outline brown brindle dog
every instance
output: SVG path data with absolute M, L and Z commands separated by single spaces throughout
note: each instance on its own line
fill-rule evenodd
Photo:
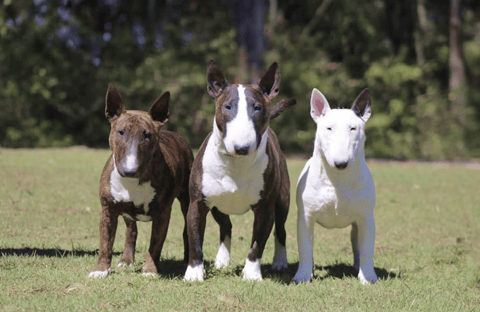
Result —
M 160 256 L 169 225 L 172 203 L 176 197 L 179 201 L 186 222 L 189 200 L 188 185 L 193 158 L 193 154 L 188 144 L 178 133 L 160 129 L 169 119 L 170 95 L 167 91 L 154 102 L 149 112 L 132 110 L 125 110 L 123 98 L 114 86 L 110 85 L 107 92 L 105 113 L 107 119 L 111 124 L 109 143 L 113 153 L 105 165 L 101 176 L 99 193 L 102 207 L 100 223 L 100 246 L 98 263 L 88 276 L 92 278 L 102 278 L 109 274 L 112 256 L 112 249 L 117 227 L 118 217 L 122 216 L 126 224 L 126 239 L 124 252 L 118 266 L 132 264 L 134 259 L 137 231 L 136 221 L 152 221 L 152 228 L 150 244 L 142 271 L 145 276 L 157 275 Z M 185 262 L 188 258 L 188 245 L 186 223 L 183 234 Z
M 284 226 L 289 208 L 290 186 L 286 162 L 275 133 L 269 128 L 269 121 L 277 116 L 286 108 L 295 104 L 295 100 L 287 99 L 280 101 L 275 107 L 270 108 L 271 101 L 279 93 L 280 75 L 277 63 L 273 63 L 263 77 L 258 85 L 229 85 L 219 69 L 212 60 L 208 65 L 207 74 L 208 94 L 215 99 L 216 111 L 212 131 L 204 141 L 195 159 L 190 180 L 190 205 L 187 219 L 190 251 L 188 267 L 185 274 L 185 280 L 203 280 L 204 273 L 202 248 L 207 214 L 210 210 L 220 227 L 220 247 L 215 260 L 215 267 L 219 269 L 230 264 L 231 231 L 232 227 L 229 215 L 243 214 L 250 210 L 254 213 L 253 233 L 251 247 L 243 272 L 243 278 L 250 280 L 261 280 L 260 262 L 266 242 L 275 223 L 275 253 L 272 265 L 272 270 L 282 270 L 288 268 L 285 245 L 286 234 Z

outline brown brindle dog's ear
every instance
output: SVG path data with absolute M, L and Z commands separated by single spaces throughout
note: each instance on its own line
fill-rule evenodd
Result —
M 296 104 L 297 103 L 295 99 L 290 99 L 286 98 L 288 99 L 283 99 L 274 106 L 270 111 L 270 119 L 273 119 L 280 115 L 285 109 Z
M 268 69 L 260 81 L 259 86 L 262 92 L 271 100 L 277 96 L 279 92 L 280 80 L 280 71 L 278 67 L 278 63 L 274 62 Z
M 168 121 L 170 110 L 170 92 L 166 91 L 158 98 L 155 101 L 152 105 L 149 112 L 153 120 L 158 121 L 162 123 L 166 123 Z
M 106 119 L 110 122 L 125 112 L 125 108 L 123 99 L 121 95 L 118 91 L 113 84 L 110 84 L 107 91 L 105 100 L 106 104 L 105 109 L 105 113 Z
M 210 60 L 208 64 L 207 71 L 207 90 L 210 96 L 214 99 L 218 97 L 228 84 L 223 74 L 214 61 Z

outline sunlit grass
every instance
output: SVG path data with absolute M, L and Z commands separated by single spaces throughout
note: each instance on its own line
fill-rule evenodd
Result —
M 212 217 L 208 217 L 204 248 L 206 263 L 206 279 L 204 283 L 191 283 L 182 281 L 184 271 L 182 237 L 183 219 L 176 203 L 163 253 L 161 275 L 155 278 L 144 278 L 140 272 L 149 240 L 151 223 L 140 223 L 135 266 L 120 269 L 116 267 L 124 242 L 124 223 L 120 222 L 114 249 L 112 274 L 102 280 L 90 280 L 86 277 L 97 261 L 99 212 L 98 185 L 101 170 L 109 154 L 108 150 L 70 149 L 20 150 L 2 149 L 0 155 L 0 230 L 0 310 L 57 310 L 61 311 L 116 310 L 144 311 L 149 310 L 183 311 L 236 310 L 243 311 L 360 310 L 471 311 L 480 307 L 480 191 L 480 171 L 474 166 L 419 163 L 369 162 L 377 190 L 375 267 L 380 279 L 376 285 L 362 286 L 353 273 L 348 229 L 330 230 L 316 226 L 314 246 L 315 266 L 313 283 L 297 285 L 290 283 L 298 264 L 296 230 L 295 183 L 306 160 L 293 158 L 288 161 L 292 187 L 292 201 L 286 227 L 289 270 L 278 275 L 268 271 L 273 255 L 273 238 L 269 239 L 263 260 L 264 281 L 256 283 L 241 280 L 241 273 L 248 251 L 252 233 L 253 215 L 233 216 L 232 258 L 230 267 L 219 271 L 213 268 L 213 263 L 218 246 L 218 228 Z

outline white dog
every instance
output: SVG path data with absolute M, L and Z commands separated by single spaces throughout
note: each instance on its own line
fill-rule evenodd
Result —
M 358 273 L 358 279 L 364 284 L 378 281 L 373 265 L 373 261 L 375 234 L 375 226 L 373 212 L 375 204 L 375 192 L 373 179 L 365 160 L 364 150 L 365 134 L 365 123 L 371 115 L 371 104 L 369 92 L 366 88 L 356 99 L 351 109 L 331 109 L 325 97 L 315 88 L 311 96 L 311 115 L 317 126 L 313 155 L 305 166 L 299 178 L 296 199 L 298 210 L 297 228 L 299 255 L 299 267 L 293 279 L 296 283 L 306 282 L 310 281 L 313 275 L 313 254 L 312 250 L 314 226 L 316 222 L 327 228 L 342 228 L 352 225 L 351 240 L 354 258 L 354 266 Z

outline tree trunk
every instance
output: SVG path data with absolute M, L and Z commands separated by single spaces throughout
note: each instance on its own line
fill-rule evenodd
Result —
M 458 122 L 461 126 L 465 125 L 466 119 L 465 113 L 466 109 L 466 84 L 467 84 L 464 64 L 462 58 L 461 27 L 461 21 L 459 15 L 459 8 L 460 0 L 451 0 L 450 17 L 450 46 L 449 67 L 450 71 L 449 84 L 449 96 L 452 111 Z
M 425 61 L 425 49 L 428 45 L 428 40 L 429 34 L 427 16 L 425 5 L 425 0 L 416 0 L 417 21 L 414 36 L 416 56 L 418 65 L 423 65 Z

